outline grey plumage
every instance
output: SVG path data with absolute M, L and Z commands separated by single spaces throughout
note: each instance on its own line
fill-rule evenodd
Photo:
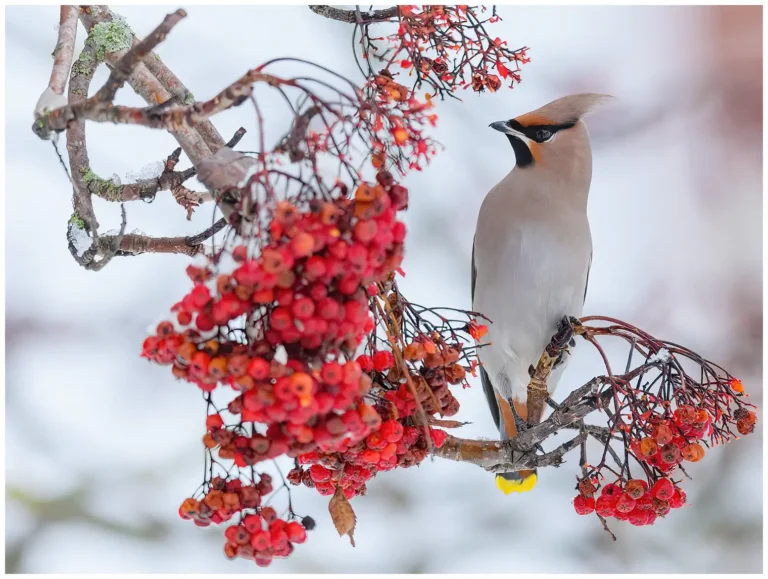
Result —
M 603 99 L 603 95 L 574 95 L 553 102 L 532 113 L 491 125 L 506 134 L 513 146 L 518 165 L 487 194 L 480 210 L 473 247 L 471 288 L 473 309 L 490 318 L 489 331 L 480 341 L 481 381 L 495 423 L 504 439 L 517 433 L 515 427 L 509 424 L 510 406 L 525 408 L 530 365 L 535 365 L 563 316 L 581 317 L 592 258 L 592 243 L 586 209 L 592 173 L 591 148 L 583 114 Z M 553 393 L 567 364 L 562 364 L 551 373 L 548 383 L 549 392 Z M 517 478 L 511 472 L 506 480 Z

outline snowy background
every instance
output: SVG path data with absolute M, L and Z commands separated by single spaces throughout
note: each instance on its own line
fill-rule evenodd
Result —
M 485 192 L 511 169 L 514 158 L 506 140 L 486 125 L 524 113 L 571 92 L 604 92 L 619 98 L 588 121 L 594 144 L 594 175 L 589 208 L 595 251 L 585 312 L 623 318 L 658 336 L 685 344 L 741 376 L 755 403 L 762 402 L 761 213 L 762 111 L 761 7 L 505 7 L 499 8 L 504 21 L 491 28 L 513 47 L 529 45 L 532 62 L 523 68 L 521 86 L 494 94 L 461 94 L 465 101 L 440 103 L 437 137 L 447 148 L 426 171 L 406 178 L 413 198 L 406 218 L 410 232 L 402 291 L 417 303 L 469 308 L 469 263 L 474 220 Z M 78 268 L 66 249 L 66 222 L 71 212 L 71 189 L 50 145 L 31 132 L 32 109 L 49 78 L 59 7 L 7 8 L 6 111 L 7 262 L 6 345 L 6 564 L 10 572 L 264 572 L 249 562 L 225 560 L 220 528 L 199 529 L 177 517 L 178 504 L 198 486 L 202 461 L 201 426 L 205 409 L 196 388 L 173 380 L 167 369 L 148 364 L 137 356 L 146 331 L 188 287 L 185 257 L 156 255 L 116 259 L 99 274 Z M 693 505 L 646 529 L 615 523 L 615 544 L 593 518 L 578 518 L 570 506 L 577 457 L 559 469 L 542 471 L 536 491 L 523 496 L 502 496 L 489 475 L 475 467 L 436 460 L 408 470 L 387 473 L 369 484 L 370 494 L 353 502 L 359 519 L 354 549 L 332 529 L 326 499 L 303 487 L 294 493 L 298 511 L 315 516 L 319 526 L 288 560 L 274 562 L 272 572 L 760 572 L 762 568 L 762 426 L 752 436 L 708 453 L 707 459 L 689 469 L 694 478 L 684 486 Z M 356 79 L 348 25 L 325 20 L 303 7 L 194 7 L 157 51 L 199 100 L 208 98 L 251 68 L 278 55 L 310 58 Z M 166 157 L 176 146 L 170 135 L 141 128 L 88 124 L 91 163 L 97 174 L 125 176 Z M 128 204 L 128 228 L 159 236 L 197 233 L 210 224 L 210 209 L 200 208 L 189 223 L 168 193 L 161 193 L 153 204 Z M 459 393 L 466 436 L 495 436 L 479 383 Z M 253 108 L 244 106 L 214 117 L 215 124 L 226 140 L 242 125 L 250 131 L 239 148 L 256 149 Z M 557 397 L 601 371 L 600 362 L 583 348 L 576 352 Z M 116 7 L 141 38 L 175 7 Z M 104 228 L 119 227 L 119 207 L 93 200 Z M 143 104 L 127 87 L 117 95 L 120 104 Z M 91 88 L 99 87 L 108 74 L 102 66 Z M 275 118 L 276 132 L 288 121 Z M 78 51 L 86 34 L 79 27 Z

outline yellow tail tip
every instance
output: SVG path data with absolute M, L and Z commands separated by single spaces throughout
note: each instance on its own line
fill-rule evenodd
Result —
M 508 480 L 498 473 L 496 476 L 496 486 L 506 495 L 513 493 L 523 493 L 528 492 L 535 487 L 537 480 L 537 476 L 535 473 L 518 480 Z

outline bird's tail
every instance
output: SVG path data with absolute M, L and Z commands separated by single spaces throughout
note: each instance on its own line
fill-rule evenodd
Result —
M 496 487 L 506 495 L 513 493 L 522 493 L 530 491 L 535 487 L 537 480 L 537 470 L 522 470 L 524 471 L 500 473 L 496 475 Z
M 501 437 L 503 441 L 516 437 L 518 433 L 514 417 L 516 413 L 521 420 L 526 420 L 529 416 L 526 402 L 521 401 L 516 398 L 513 399 L 514 411 L 508 401 L 496 393 L 496 398 L 499 410 Z M 496 487 L 506 495 L 513 493 L 522 493 L 530 491 L 535 487 L 537 480 L 537 472 L 535 469 L 501 473 L 496 475 Z

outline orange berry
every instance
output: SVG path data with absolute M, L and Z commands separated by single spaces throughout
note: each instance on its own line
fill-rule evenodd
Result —
M 644 437 L 640 442 L 639 446 L 640 452 L 642 456 L 648 458 L 654 455 L 658 450 L 658 444 L 653 438 L 649 437 Z
M 408 141 L 409 135 L 408 131 L 403 128 L 398 128 L 393 131 L 393 135 L 395 142 L 399 145 L 403 145 Z
M 685 460 L 692 462 L 697 462 L 703 458 L 705 454 L 705 451 L 702 445 L 698 443 L 691 443 L 682 448 L 682 455 Z
M 674 434 L 671 428 L 665 424 L 660 424 L 655 426 L 652 431 L 652 436 L 655 441 L 660 445 L 665 445 L 672 441 L 674 437 Z
M 227 358 L 223 356 L 218 356 L 211 360 L 208 366 L 208 371 L 211 376 L 217 378 L 221 378 L 225 376 L 227 372 Z
M 314 237 L 310 234 L 302 231 L 295 236 L 291 242 L 291 251 L 295 257 L 299 258 L 308 256 L 313 252 L 315 243 Z
M 312 378 L 309 374 L 302 372 L 297 372 L 290 377 L 289 382 L 291 390 L 299 397 L 305 397 L 311 393 L 313 384 Z
M 377 152 L 372 157 L 372 163 L 373 167 L 377 169 L 381 168 L 384 164 L 386 160 L 386 155 L 382 152 Z
M 197 348 L 192 342 L 186 342 L 180 346 L 177 353 L 179 360 L 185 364 L 190 364 L 194 355 L 198 352 Z
M 732 390 L 737 393 L 742 393 L 744 392 L 744 388 L 743 383 L 739 380 L 735 378 L 732 378 L 729 385 Z

